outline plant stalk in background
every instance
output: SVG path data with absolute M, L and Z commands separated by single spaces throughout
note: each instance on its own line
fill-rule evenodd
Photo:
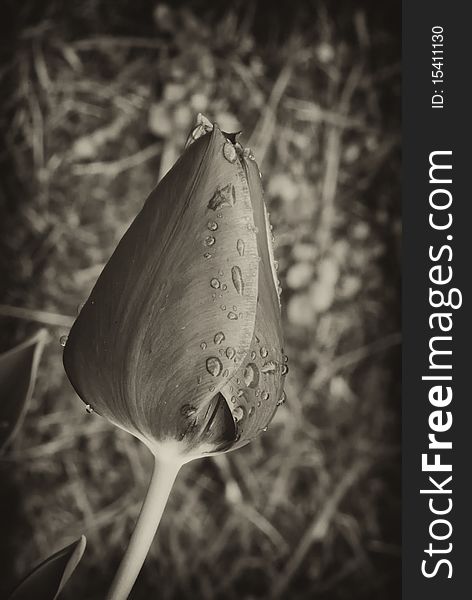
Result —
M 225 134 L 200 115 L 189 144 L 179 160 L 153 191 L 110 258 L 72 328 L 64 350 L 64 366 L 71 383 L 88 407 L 141 440 L 155 456 L 155 470 L 131 542 L 108 596 L 109 600 L 126 599 L 145 559 L 179 468 L 193 459 L 239 448 L 264 431 L 284 397 L 283 382 L 287 367 L 283 349 L 278 286 L 269 225 L 258 168 L 251 151 L 240 146 L 234 134 Z

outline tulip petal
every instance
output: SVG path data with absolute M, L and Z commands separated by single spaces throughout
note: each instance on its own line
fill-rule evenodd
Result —
M 232 143 L 227 140 L 215 124 L 212 131 L 195 140 L 152 193 L 119 244 L 103 271 L 70 332 L 64 354 L 64 365 L 70 380 L 81 398 L 97 412 L 141 439 L 154 449 L 167 440 L 186 440 L 189 422 L 184 406 L 194 408 L 198 417 L 208 414 L 209 404 L 218 403 L 218 393 L 239 367 L 248 351 L 254 331 L 258 285 L 258 249 L 247 175 Z M 220 437 L 229 435 L 227 419 L 217 419 L 222 429 Z M 188 446 L 195 447 L 194 435 L 188 435 Z M 233 441 L 236 434 L 234 425 L 231 435 Z
M 258 252 L 261 258 L 258 279 L 258 296 L 255 327 L 250 349 L 239 369 L 222 391 L 225 396 L 234 406 L 233 413 L 236 417 L 240 437 L 233 449 L 243 445 L 256 436 L 267 427 L 282 399 L 284 378 L 287 370 L 282 347 L 283 339 L 275 268 L 272 249 L 270 228 L 267 213 L 263 199 L 263 192 L 257 165 L 254 160 L 241 158 L 247 174 L 254 214 L 254 220 L 257 231 Z

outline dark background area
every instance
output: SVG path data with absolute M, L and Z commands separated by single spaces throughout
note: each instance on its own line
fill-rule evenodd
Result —
M 45 350 L 32 405 L 22 429 L 7 453 L 1 457 L 1 597 L 38 561 L 85 533 L 89 542 L 84 559 L 62 597 L 102 599 L 126 546 L 150 476 L 151 456 L 137 441 L 96 416 L 86 414 L 63 373 L 59 340 L 151 188 L 179 155 L 199 110 L 228 131 L 242 130 L 241 143 L 252 147 L 261 170 L 276 241 L 286 343 L 290 369 L 286 386 L 288 402 L 280 408 L 267 433 L 236 453 L 188 464 L 180 474 L 155 541 L 132 598 L 182 598 L 397 599 L 400 595 L 400 316 L 400 5 L 392 2 L 172 3 L 90 0 L 79 2 L 6 2 L 1 49 L 0 252 L 0 351 L 6 349 L 45 322 L 54 340 Z M 27 308 L 27 318 L 13 318 L 14 308 Z

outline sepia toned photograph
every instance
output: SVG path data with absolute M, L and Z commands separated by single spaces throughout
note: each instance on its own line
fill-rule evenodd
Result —
M 235 2 L 134 0 L 6 1 L 0 52 L 0 455 L 0 598 L 15 600 L 396 600 L 401 597 L 401 269 L 401 5 L 395 2 L 314 0 Z

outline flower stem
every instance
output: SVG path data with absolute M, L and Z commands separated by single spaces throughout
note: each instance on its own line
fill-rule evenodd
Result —
M 127 549 L 107 596 L 107 600 L 126 600 L 133 586 L 145 560 L 159 524 L 170 493 L 181 464 L 180 462 L 174 462 L 160 461 L 156 456 L 152 477 L 133 533 Z

